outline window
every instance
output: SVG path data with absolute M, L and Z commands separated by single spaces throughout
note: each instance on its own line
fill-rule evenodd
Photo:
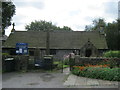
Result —
M 34 51 L 29 51 L 29 55 L 31 56 L 34 56 Z
M 55 55 L 56 54 L 56 50 L 52 49 L 51 51 L 50 49 L 50 55 Z
M 16 55 L 16 51 L 17 50 L 14 49 L 10 50 L 10 55 Z

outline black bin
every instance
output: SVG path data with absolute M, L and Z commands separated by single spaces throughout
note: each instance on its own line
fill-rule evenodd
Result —
M 43 60 L 44 65 L 44 69 L 50 70 L 51 69 L 52 71 L 53 63 L 53 56 L 51 55 L 45 55 L 44 58 L 44 62 Z
M 15 62 L 14 58 L 9 58 L 5 59 L 5 70 L 6 72 L 10 72 L 15 71 Z

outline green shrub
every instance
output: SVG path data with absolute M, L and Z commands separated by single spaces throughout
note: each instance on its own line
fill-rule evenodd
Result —
M 67 58 L 68 59 L 64 59 L 63 62 L 64 65 L 69 65 L 69 59 Z
M 62 69 L 63 68 L 63 64 L 61 63 L 59 63 L 57 67 L 57 69 Z
M 8 53 L 2 53 L 2 57 L 5 58 L 10 57 L 10 54 Z
M 74 68 L 71 72 L 76 75 L 79 75 L 80 73 L 80 72 L 79 68 Z
M 119 75 L 120 71 L 120 68 L 115 68 L 109 69 L 111 68 L 96 67 L 86 67 L 82 72 L 80 69 L 76 68 L 75 67 L 72 71 L 73 74 L 80 76 L 91 78 L 101 79 L 105 80 L 114 81 L 120 81 L 120 73 Z
M 119 58 L 120 58 L 120 51 L 109 51 L 105 53 L 104 52 L 104 57 L 109 57 L 112 58 L 110 57 L 116 58 L 114 57 Z

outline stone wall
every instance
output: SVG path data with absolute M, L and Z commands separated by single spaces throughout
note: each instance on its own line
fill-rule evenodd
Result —
M 23 71 L 27 71 L 28 67 L 28 64 L 29 56 L 21 55 L 17 56 L 13 56 L 5 57 L 3 55 L 2 62 L 3 71 L 18 71 L 22 70 Z M 8 61 L 4 60 L 7 58 L 13 58 L 13 60 L 6 60 Z M 10 70 L 7 70 L 8 69 Z
M 96 57 L 81 57 L 78 55 L 76 55 L 75 58 L 75 65 L 83 65 L 88 64 L 95 65 L 100 63 L 106 60 L 112 60 L 116 62 L 116 65 L 120 65 L 120 59 L 118 58 L 110 58 Z
M 62 58 L 66 55 L 68 55 L 74 51 L 72 50 L 56 50 L 56 53 L 53 58 L 55 59 L 53 60 L 63 60 L 65 58 Z

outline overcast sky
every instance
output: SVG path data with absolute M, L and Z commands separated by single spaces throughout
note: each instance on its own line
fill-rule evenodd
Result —
M 120 0 L 18 0 L 12 0 L 16 7 L 16 15 L 13 16 L 12 22 L 15 22 L 15 29 L 21 31 L 25 30 L 25 25 L 29 24 L 33 21 L 37 20 L 41 20 L 50 21 L 54 24 L 61 27 L 66 26 L 70 27 L 75 31 L 83 31 L 86 25 L 92 24 L 92 21 L 97 18 L 104 18 L 106 22 L 110 22 L 115 21 L 118 17 L 118 1 Z M 6 29 L 6 35 L 10 35 L 9 34 L 12 28 L 12 26 L 10 26 L 10 27 Z

